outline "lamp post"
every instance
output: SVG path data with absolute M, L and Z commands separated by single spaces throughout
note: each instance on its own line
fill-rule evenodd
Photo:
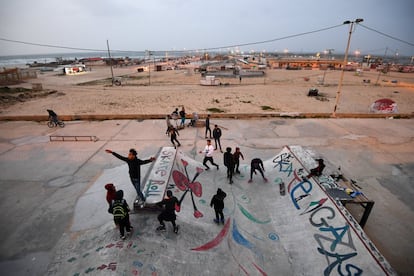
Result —
M 334 109 L 332 116 L 335 117 L 336 117 L 336 112 L 340 96 L 343 80 L 345 68 L 347 63 L 348 53 L 351 39 L 352 31 L 353 33 L 353 28 L 355 23 L 357 24 L 364 21 L 360 18 L 357 19 L 353 21 L 346 20 L 343 24 L 350 24 L 350 26 L 348 40 L 346 49 L 343 63 L 342 70 L 339 82 L 338 87 Z
M 149 82 L 148 83 L 149 87 L 151 84 L 151 78 L 150 71 L 151 59 L 152 51 L 148 50 L 145 51 L 148 53 L 148 78 Z

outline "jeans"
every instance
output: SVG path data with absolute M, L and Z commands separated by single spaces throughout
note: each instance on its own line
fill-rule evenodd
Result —
M 138 195 L 141 199 L 143 201 L 145 201 L 145 198 L 141 190 L 140 185 L 140 179 L 138 178 L 131 178 L 131 181 L 134 187 L 135 188 Z

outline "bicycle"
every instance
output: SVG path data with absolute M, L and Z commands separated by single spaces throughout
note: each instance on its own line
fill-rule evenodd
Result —
M 63 128 L 65 125 L 65 123 L 64 122 L 59 120 L 58 117 L 58 116 L 53 110 L 47 109 L 47 111 L 49 115 L 48 119 L 49 119 L 48 123 L 47 124 L 49 128 L 57 127 L 58 126 Z
M 49 118 L 49 121 L 47 123 L 48 127 L 51 128 L 56 127 L 58 126 L 63 128 L 65 125 L 65 123 L 64 122 L 59 120 L 55 120 L 51 118 Z

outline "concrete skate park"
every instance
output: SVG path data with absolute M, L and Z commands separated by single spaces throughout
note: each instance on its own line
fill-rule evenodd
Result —
M 120 240 L 119 234 L 107 209 L 105 183 L 114 183 L 117 189 L 122 189 L 128 202 L 132 207 L 136 194 L 129 180 L 127 165 L 104 151 L 109 149 L 126 156 L 130 148 L 137 149 L 139 158 L 161 157 L 163 148 L 172 146 L 165 132 L 165 120 L 135 120 L 67 121 L 65 128 L 48 128 L 44 122 L 0 122 L 0 182 L 5 194 L 1 203 L 1 257 L 0 270 L 2 275 L 338 275 L 346 274 L 385 275 L 411 275 L 414 249 L 413 234 L 414 208 L 413 201 L 414 125 L 412 119 L 300 119 L 267 118 L 247 120 L 219 119 L 212 116 L 211 123 L 219 125 L 223 130 L 222 147 L 240 147 L 245 159 L 241 161 L 241 174 L 235 175 L 233 185 L 228 184 L 222 153 L 216 150 L 214 158 L 221 168 L 201 172 L 203 155 L 198 153 L 205 147 L 204 128 L 187 128 L 180 130 L 178 138 L 182 146 L 173 151 L 171 172 L 201 184 L 202 192 L 198 197 L 189 190 L 176 217 L 181 230 L 176 235 L 168 222 L 166 232 L 156 232 L 158 212 L 137 210 L 129 214 L 134 231 L 126 240 Z M 337 195 L 332 195 L 327 191 L 336 184 L 329 176 L 338 172 L 338 166 L 344 176 L 355 181 L 355 189 L 375 203 L 363 227 L 359 224 L 365 210 L 358 204 L 342 205 Z M 218 187 L 227 193 L 224 212 L 226 223 L 217 225 L 213 222 L 214 211 L 208 204 Z M 264 182 L 259 174 L 253 176 L 253 182 L 248 184 L 251 158 L 260 157 L 264 162 L 268 182 Z M 321 177 L 303 178 L 316 163 L 315 158 L 323 158 L 327 165 Z M 167 186 L 179 200 L 184 194 L 174 178 L 169 176 Z M 142 179 L 146 184 L 156 167 L 156 163 L 141 166 Z M 52 137 L 83 137 L 82 139 L 52 140 Z M 286 194 L 281 196 L 279 188 L 282 181 L 286 187 Z M 198 219 L 193 215 L 196 210 L 202 214 Z

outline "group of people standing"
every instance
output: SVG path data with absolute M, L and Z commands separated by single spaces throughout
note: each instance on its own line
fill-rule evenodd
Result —
M 123 190 L 116 191 L 115 186 L 111 183 L 104 186 L 107 191 L 107 201 L 109 205 L 108 211 L 113 215 L 115 224 L 119 229 L 121 239 L 126 239 L 125 232 L 130 234 L 133 228 L 130 223 L 129 216 L 130 209 L 126 201 L 123 197 Z M 142 209 L 145 205 L 145 197 L 141 189 L 141 174 L 140 170 L 141 166 L 157 160 L 154 156 L 141 161 L 137 156 L 137 151 L 133 148 L 129 150 L 128 156 L 123 156 L 109 149 L 104 151 L 127 163 L 129 170 L 130 180 L 138 195 L 137 202 Z M 206 147 L 199 153 L 204 153 L 203 165 L 207 171 L 211 168 L 206 164 L 209 162 L 219 170 L 219 165 L 215 163 L 213 157 L 214 151 L 219 149 L 223 153 L 220 140 L 223 131 L 216 124 L 212 132 L 210 128 L 210 114 L 206 119 L 205 129 Z M 164 210 L 159 214 L 158 219 L 160 225 L 156 230 L 163 231 L 166 229 L 164 221 L 170 221 L 173 226 L 174 232 L 178 233 L 179 226 L 175 224 L 176 216 L 175 211 L 180 209 L 180 203 L 170 190 L 168 190 L 164 199 L 156 205 L 165 206 Z M 240 158 L 244 160 L 244 157 L 238 146 L 233 154 L 231 147 L 227 147 L 223 155 L 223 161 L 224 165 L 227 169 L 227 178 L 230 184 L 233 184 L 233 174 L 240 174 L 239 168 L 240 162 Z M 224 223 L 224 217 L 223 212 L 226 193 L 219 188 L 211 200 L 210 206 L 214 208 L 216 217 L 213 222 L 220 223 Z M 181 117 L 181 126 L 185 125 L 185 110 L 183 106 L 179 113 L 177 107 L 172 115 L 167 117 L 167 133 L 170 137 L 174 147 L 182 145 L 177 138 L 179 134 L 177 129 L 169 122 L 170 118 L 174 118 L 176 114 Z M 263 163 L 259 158 L 255 158 L 251 161 L 250 182 L 251 184 L 253 173 L 256 174 L 257 169 L 265 180 Z M 215 143 L 215 147 L 212 146 L 211 139 L 211 133 L 213 133 Z
M 207 144 L 204 150 L 199 152 L 206 154 L 203 160 L 203 164 L 208 171 L 210 169 L 206 162 L 209 162 L 219 169 L 219 165 L 214 162 L 213 156 L 214 150 L 220 149 L 220 152 L 223 153 L 220 139 L 222 135 L 221 130 L 216 123 L 212 132 L 210 126 L 210 115 L 207 115 L 205 123 L 205 137 L 207 140 Z M 240 174 L 239 168 L 240 162 L 241 157 L 244 161 L 244 157 L 239 147 L 236 147 L 234 154 L 231 147 L 227 147 L 226 151 L 223 155 L 223 162 L 227 170 L 227 178 L 230 184 L 234 183 L 233 182 L 233 176 L 235 173 Z M 264 171 L 265 171 L 262 160 L 258 158 L 254 158 L 251 162 L 251 167 L 249 183 L 252 183 L 253 174 L 257 174 L 257 170 L 262 176 L 264 181 L 267 182 L 267 179 L 264 175 Z M 211 144 L 211 133 L 213 133 L 213 137 L 215 142 L 215 148 Z

